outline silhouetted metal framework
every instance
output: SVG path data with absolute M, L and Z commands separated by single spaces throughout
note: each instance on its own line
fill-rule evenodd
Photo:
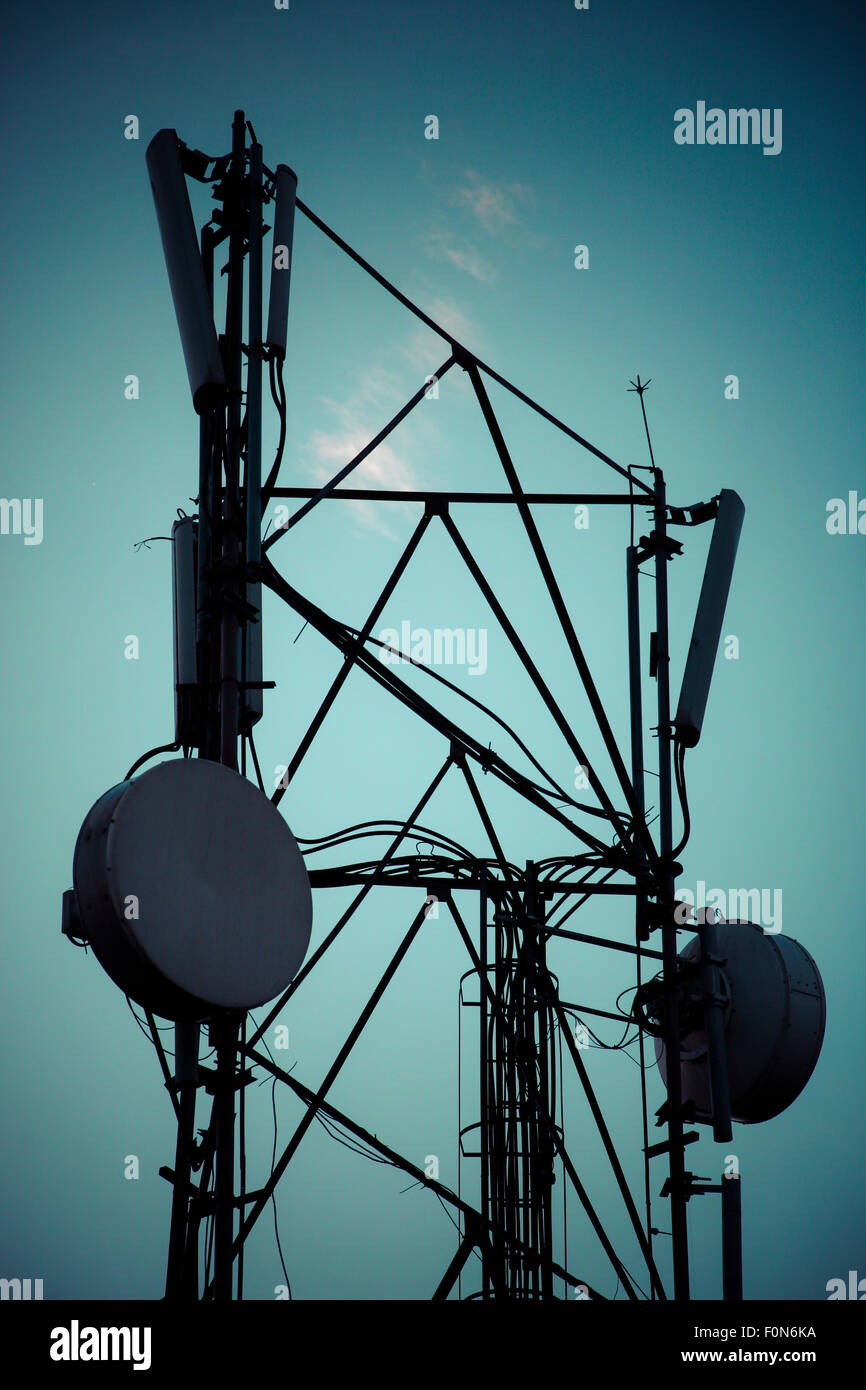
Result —
M 261 582 L 342 653 L 344 661 L 293 753 L 272 802 L 280 803 L 352 671 L 362 672 L 443 737 L 443 761 L 404 820 L 335 831 L 320 848 L 384 834 L 390 841 L 380 857 L 309 871 L 313 889 L 354 885 L 355 897 L 257 1027 L 236 1014 L 209 1024 L 218 1059 L 212 1071 L 199 1064 L 199 1024 L 176 1024 L 176 1068 L 173 1076 L 152 1014 L 147 1019 L 179 1125 L 175 1167 L 161 1170 L 174 1186 L 166 1296 L 173 1299 L 242 1297 L 244 1244 L 314 1120 L 324 1117 L 436 1194 L 454 1213 L 459 1230 L 458 1248 L 432 1297 L 447 1298 L 473 1249 L 481 1257 L 481 1298 L 550 1298 L 555 1278 L 595 1299 L 603 1295 L 553 1259 L 551 1185 L 559 1161 L 629 1299 L 643 1296 L 615 1250 L 568 1151 L 556 1111 L 564 1074 L 554 1046 L 563 1041 L 593 1116 L 647 1268 L 651 1298 L 666 1298 L 653 1253 L 649 1167 L 651 1158 L 667 1154 L 675 1298 L 689 1298 L 686 1202 L 700 1189 L 685 1168 L 684 1117 L 679 1087 L 677 927 L 673 917 L 676 864 L 672 830 L 672 729 L 669 690 L 667 565 L 682 546 L 669 537 L 669 525 L 695 525 L 715 515 L 715 500 L 688 510 L 669 507 L 661 468 L 624 468 L 496 372 L 419 309 L 297 199 L 296 206 L 309 220 L 449 346 L 436 379 L 457 366 L 467 373 L 505 475 L 506 490 L 496 493 L 375 490 L 340 486 L 423 398 L 430 378 L 366 446 L 318 490 L 277 485 L 287 414 L 280 355 L 262 344 L 262 208 L 274 199 L 276 181 L 242 112 L 236 112 L 231 154 L 214 160 L 181 144 L 186 174 L 212 185 L 218 209 L 200 233 L 202 257 L 213 302 L 214 252 L 228 239 L 226 330 L 220 341 L 227 393 L 201 415 L 198 514 L 199 589 L 198 630 L 200 738 L 183 751 L 224 762 L 245 772 L 247 748 L 264 792 L 243 692 L 269 684 L 245 680 L 238 639 L 259 616 L 250 587 Z M 480 1157 L 481 1199 L 477 1210 L 331 1105 L 329 1091 L 424 923 L 432 895 L 445 907 L 466 950 L 479 1010 L 479 1122 L 463 1128 L 461 1150 Z M 540 777 L 534 780 L 470 734 L 381 661 L 373 630 L 431 525 L 442 528 L 480 590 L 589 783 L 598 804 L 580 803 L 554 781 L 509 729 Z M 563 1002 L 546 960 L 548 943 L 557 937 L 633 956 L 638 987 L 647 961 L 662 969 L 670 1094 L 661 1112 L 668 1138 L 649 1146 L 644 1085 L 645 1214 L 638 1212 L 568 1020 L 573 1011 L 620 1019 L 630 1016 Z M 631 723 L 630 770 L 619 748 L 531 510 L 578 503 L 629 508 L 632 528 L 626 563 Z M 375 888 L 409 886 L 428 895 L 323 1079 L 314 1090 L 280 1068 L 258 1044 Z M 270 557 L 279 541 L 323 503 L 348 499 L 421 504 L 424 512 L 360 628 L 326 612 L 279 573 Z M 609 792 L 474 556 L 454 514 L 467 505 L 513 508 L 520 517 L 612 767 L 617 790 Z M 525 493 L 486 389 L 492 379 L 621 477 L 622 492 Z M 243 1096 L 254 1066 L 283 1083 L 306 1105 L 303 1116 L 259 1192 L 244 1189 Z M 522 865 L 508 863 L 476 776 L 480 768 L 574 836 L 575 854 Z M 655 565 L 656 621 L 650 670 L 657 683 L 659 838 L 650 833 L 645 806 L 638 577 L 649 560 Z M 479 856 L 421 824 L 425 809 L 446 776 L 464 779 L 487 844 Z M 634 899 L 634 945 L 589 935 L 562 926 L 577 908 L 601 893 Z M 267 478 L 261 483 L 260 374 L 265 361 L 281 423 L 279 451 Z M 261 542 L 261 511 L 275 497 L 300 504 L 281 528 Z M 212 1222 L 214 1265 L 198 1286 L 201 1221 Z M 480 913 L 476 938 L 459 911 L 456 895 L 476 892 Z M 201 1086 L 214 1098 L 210 1122 L 195 1139 L 196 1098 Z M 243 262 L 250 255 L 248 336 L 243 343 Z M 235 1109 L 240 1102 L 241 1186 L 236 1192 Z M 649 508 L 652 527 L 635 542 L 636 508 Z M 407 842 L 422 834 L 432 853 L 407 853 Z M 455 690 L 442 675 L 428 670 L 431 679 Z M 646 944 L 658 932 L 661 951 Z

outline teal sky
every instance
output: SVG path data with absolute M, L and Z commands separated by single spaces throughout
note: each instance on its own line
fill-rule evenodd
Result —
M 245 109 L 271 167 L 285 161 L 297 171 L 299 196 L 348 242 L 481 357 L 622 464 L 647 462 L 642 423 L 629 378 L 653 378 L 646 399 L 656 457 L 679 506 L 736 488 L 747 510 L 725 628 L 740 643 L 737 660 L 719 658 L 701 743 L 686 762 L 693 827 L 681 884 L 782 890 L 785 929 L 816 957 L 827 990 L 827 1036 L 813 1079 L 789 1111 L 718 1148 L 708 1134 L 687 1155 L 693 1172 L 717 1176 L 725 1151 L 741 1159 L 746 1298 L 824 1299 L 827 1280 L 863 1268 L 862 935 L 864 535 L 828 535 L 827 502 L 866 490 L 863 466 L 862 22 L 845 3 L 775 5 L 497 4 L 210 3 L 24 8 L 7 35 L 2 128 L 4 171 L 3 497 L 44 500 L 42 544 L 0 534 L 5 711 L 3 726 L 3 1144 L 0 1148 L 0 1276 L 43 1277 L 46 1298 L 161 1298 L 171 1192 L 156 1170 L 174 1159 L 173 1118 L 154 1054 L 109 978 L 59 933 L 77 831 L 92 803 L 146 750 L 173 738 L 170 567 L 164 535 L 197 490 L 197 434 L 143 154 L 162 126 L 213 156 L 228 150 L 233 110 Z M 309 486 L 345 463 L 448 355 L 440 342 L 298 215 L 286 370 L 289 422 L 281 482 Z M 281 1239 L 297 1299 L 429 1298 L 453 1253 L 456 1233 L 436 1200 L 400 1174 L 348 1153 L 314 1126 L 277 1191 Z M 442 1182 L 457 1189 L 458 978 L 470 965 L 444 911 L 427 922 L 331 1094 L 334 1103 L 418 1164 L 436 1154 Z M 403 821 L 446 757 L 445 742 L 356 672 L 280 806 L 296 835 L 310 838 L 372 818 Z M 487 672 L 442 671 L 513 724 L 555 778 L 570 786 L 575 765 L 441 527 L 432 526 L 380 626 L 487 629 Z M 569 509 L 536 508 L 536 518 L 623 753 L 628 751 L 623 509 L 591 510 L 589 529 L 576 530 Z M 324 504 L 270 552 L 290 582 L 345 622 L 361 626 L 417 521 L 418 508 Z M 291 1004 L 288 1062 L 306 1085 L 317 1086 L 420 904 L 414 893 L 375 893 Z M 460 507 L 453 515 L 612 792 L 614 781 L 517 516 Z M 504 489 L 505 480 L 465 376 L 455 369 L 356 477 L 372 486 Z M 342 660 L 283 605 L 266 600 L 264 678 L 277 681 L 255 735 L 262 768 L 272 786 Z M 617 476 L 492 384 L 490 394 L 524 488 L 619 490 Z M 640 1258 L 587 1109 L 569 1075 L 565 1097 L 568 1147 L 626 1265 L 641 1280 Z M 675 144 L 674 111 L 696 105 L 782 109 L 783 149 Z M 587 1062 L 636 1197 L 642 1194 L 639 1070 L 621 1053 L 592 1050 Z M 550 952 L 565 998 L 607 1010 L 631 981 L 626 963 L 571 942 Z M 686 555 L 671 566 L 672 691 L 676 700 L 709 538 L 709 528 L 682 532 Z M 568 837 L 485 780 L 492 815 L 513 862 L 567 852 Z M 711 1199 L 690 1204 L 694 1296 L 720 1296 L 719 1211 Z M 482 855 L 488 846 L 459 775 L 452 770 L 423 819 Z M 569 1266 L 613 1298 L 617 1281 L 573 1199 L 569 1199 Z M 269 1300 L 282 1279 L 270 1214 L 264 1214 L 247 1249 L 246 1296 Z M 249 1090 L 249 1186 L 268 1177 L 273 1135 L 269 1085 Z M 440 706 L 521 768 L 521 755 L 494 723 L 445 692 Z M 581 910 L 579 930 L 630 939 L 630 917 L 613 903 Z M 463 1124 L 473 1122 L 474 1013 L 463 1012 Z M 313 943 L 323 938 L 349 897 L 333 889 L 316 895 Z M 291 1095 L 276 1093 L 281 1150 L 302 1114 Z M 264 458 L 276 445 L 276 413 L 265 403 Z M 477 1165 L 464 1161 L 463 1194 L 477 1200 Z M 197 222 L 207 217 L 208 192 L 192 187 Z M 477 932 L 477 902 L 465 894 L 459 908 Z M 139 1181 L 123 1179 L 128 1154 L 140 1157 Z M 659 1077 L 649 1073 L 651 1109 L 664 1099 Z M 124 399 L 126 375 L 140 378 L 140 399 Z M 140 139 L 123 138 L 127 115 L 139 117 Z M 655 1225 L 669 1231 L 667 1202 L 656 1202 Z M 140 659 L 124 659 L 127 635 L 139 637 Z M 589 268 L 574 269 L 575 246 L 588 246 Z M 439 140 L 424 139 L 427 116 L 439 117 Z M 728 375 L 739 377 L 739 399 L 724 398 Z

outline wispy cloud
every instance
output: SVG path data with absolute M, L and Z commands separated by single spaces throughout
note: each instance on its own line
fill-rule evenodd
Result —
M 455 237 L 443 230 L 428 233 L 424 243 L 428 253 L 437 258 L 447 260 L 458 269 L 463 271 L 482 283 L 489 283 L 497 278 L 498 273 L 473 244 L 463 239 Z
M 309 436 L 298 460 L 312 483 L 320 487 L 352 460 L 449 355 L 448 343 L 420 324 L 388 359 L 369 362 L 344 398 L 321 397 L 321 402 L 333 418 L 333 427 L 316 429 Z M 416 491 L 432 484 L 427 466 L 423 478 L 413 459 L 434 456 L 438 428 L 424 399 L 369 456 L 350 473 L 341 487 Z M 413 505 L 348 499 L 344 504 L 359 525 L 396 541 L 400 537 L 390 524 L 415 515 Z M 427 313 L 450 335 L 473 350 L 478 349 L 480 334 L 475 324 L 453 300 L 435 296 L 428 299 L 417 296 Z M 471 389 L 461 372 L 451 371 L 442 387 L 462 393 Z M 403 371 L 394 371 L 387 363 L 402 361 Z M 407 383 L 406 361 L 413 371 Z
M 533 240 L 533 234 L 524 224 L 520 212 L 535 205 L 533 189 L 517 182 L 503 186 L 483 177 L 473 170 L 466 170 L 460 185 L 444 195 L 451 208 L 460 208 L 470 216 L 434 214 L 434 224 L 422 234 L 422 244 L 427 254 L 437 260 L 445 262 L 485 286 L 499 279 L 500 271 L 478 246 L 478 236 L 492 238 L 512 244 Z M 460 222 L 462 230 L 458 230 L 454 222 Z
M 307 470 L 314 482 L 320 485 L 326 482 L 342 467 L 360 452 L 377 428 L 372 428 L 369 432 L 356 428 L 351 430 L 340 429 L 332 432 L 317 430 L 311 436 L 305 462 Z M 404 491 L 417 490 L 420 486 L 414 469 L 404 456 L 384 441 L 346 479 L 344 487 L 390 489 Z M 387 523 L 387 516 L 392 515 L 392 507 L 403 504 L 388 504 L 352 499 L 344 504 L 364 528 L 376 530 L 390 539 L 397 538 Z
M 315 430 L 309 438 L 302 462 L 312 482 L 318 485 L 325 483 L 361 451 L 412 393 L 407 391 L 397 375 L 380 362 L 365 369 L 355 389 L 341 402 L 323 396 L 322 403 L 334 416 L 337 428 Z M 378 488 L 406 491 L 417 490 L 421 487 L 416 471 L 405 454 L 406 446 L 411 446 L 411 425 L 403 420 L 396 430 L 350 473 L 341 487 Z M 391 539 L 398 538 L 386 521 L 404 511 L 402 505 L 350 500 L 345 503 L 358 523 Z
M 531 187 L 517 183 L 503 185 L 484 179 L 475 170 L 467 170 L 465 183 L 453 192 L 450 202 L 469 209 L 478 223 L 490 234 L 500 234 L 508 228 L 519 224 L 518 206 L 534 205 L 534 195 Z
M 456 303 L 439 297 L 434 297 L 428 300 L 422 300 L 421 305 L 432 319 L 449 335 L 472 351 L 481 351 L 481 335 L 477 326 Z M 448 344 L 432 331 L 420 325 L 413 335 L 404 351 L 415 368 L 421 372 L 423 377 L 435 371 L 448 355 Z M 447 379 L 453 389 L 460 389 L 463 381 L 463 374 L 452 371 Z

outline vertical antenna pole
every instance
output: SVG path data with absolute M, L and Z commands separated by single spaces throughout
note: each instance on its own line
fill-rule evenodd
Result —
M 507 1027 L 500 1012 L 507 996 L 507 962 L 505 958 L 505 928 L 503 924 L 503 896 L 500 890 L 494 899 L 493 931 L 494 947 L 494 995 L 496 1003 L 490 1034 L 493 1052 L 491 1060 L 491 1093 L 488 1108 L 492 1165 L 492 1215 L 496 1228 L 491 1241 L 492 1257 L 491 1280 L 496 1296 L 509 1296 L 512 1291 L 506 1263 L 506 1245 L 502 1233 L 510 1234 L 508 1196 L 510 1179 L 513 1187 L 513 1175 L 509 1170 L 508 1152 L 513 1126 L 509 1123 L 512 1097 L 507 1090 L 507 1079 L 504 1053 L 508 1047 Z
M 627 596 L 631 742 L 631 772 L 635 795 L 641 814 L 645 818 L 645 794 L 641 662 L 638 549 L 632 544 L 627 549 Z M 636 835 L 634 841 L 638 863 L 636 867 L 635 929 L 637 949 L 648 938 L 646 875 L 646 856 L 640 836 Z M 652 1254 L 652 1223 L 648 1164 L 645 1159 L 645 1190 L 646 1236 L 649 1249 Z M 644 1152 L 649 1146 L 645 1091 L 644 1087 L 642 1118 Z M 645 1047 L 644 1032 L 639 1030 L 640 1065 L 643 1076 L 645 1063 Z M 639 954 L 636 958 L 638 988 L 641 984 L 641 958 Z M 655 1285 L 651 1281 L 651 1300 L 656 1298 Z
M 174 1176 L 166 1289 L 166 1300 L 198 1299 L 198 1241 L 193 1235 L 194 1228 L 189 1221 L 189 1205 L 198 1075 L 199 1023 L 183 1021 L 175 1023 L 175 1071 L 179 1092 L 180 1121 L 178 1127 Z
M 721 994 L 721 982 L 719 966 L 720 955 L 719 938 L 714 909 L 710 908 L 704 912 L 705 921 L 699 926 L 701 953 L 701 977 L 704 1004 L 713 1134 L 716 1142 L 730 1142 L 732 1138 L 732 1126 L 725 1032 L 724 1000 Z
M 220 679 L 219 738 L 220 762 L 237 772 L 238 762 L 240 667 L 240 610 L 245 588 L 241 580 L 242 544 L 245 539 L 240 489 L 244 245 L 247 229 L 245 186 L 246 127 L 243 110 L 234 112 L 232 132 L 232 157 L 227 180 L 226 213 L 230 230 L 225 350 L 227 379 L 229 388 L 225 445 L 225 482 L 222 535 L 222 608 L 220 622 Z M 214 1296 L 217 1301 L 232 1300 L 234 1220 L 234 1112 L 238 1022 L 230 1016 L 213 1021 L 212 1037 L 217 1049 L 217 1075 L 215 1101 L 216 1153 L 214 1236 Z
M 667 1061 L 669 1155 L 672 1249 L 675 1300 L 689 1300 L 689 1263 L 683 1131 L 679 1009 L 677 990 L 677 927 L 667 908 L 674 898 L 675 878 L 672 862 L 672 834 L 671 727 L 670 708 L 667 555 L 663 545 L 658 545 L 655 556 L 656 601 L 660 839 L 661 874 L 658 890 L 665 914 L 661 926 L 665 1001 L 665 1041 Z M 662 471 L 654 466 L 655 490 L 654 531 L 663 542 L 666 535 L 666 489 Z M 641 391 L 641 405 L 646 419 Z
M 250 148 L 249 193 L 249 278 L 246 461 L 244 496 L 246 513 L 246 559 L 248 568 L 261 563 L 261 528 L 262 506 L 261 473 L 262 323 L 262 216 L 263 182 L 262 146 L 255 140 Z M 258 610 L 258 621 L 244 624 L 244 635 L 242 671 L 244 682 L 262 680 L 261 582 L 253 581 L 246 584 L 245 596 L 249 605 Z M 263 691 L 244 685 L 241 699 L 242 731 L 248 732 L 263 712 Z
M 489 1077 L 488 1037 L 489 1009 L 487 991 L 488 967 L 488 900 L 485 886 L 486 874 L 483 869 L 479 896 L 480 910 L 479 969 L 480 985 L 479 1014 L 480 1030 L 480 1147 L 481 1169 L 481 1212 L 486 1221 L 491 1218 L 490 1190 Z M 489 1236 L 481 1246 L 482 1278 L 482 1296 L 485 1301 L 489 1299 L 491 1278 L 490 1263 L 491 1242 Z
M 644 780 L 641 675 L 639 592 L 639 569 L 636 546 L 627 547 L 627 589 L 631 746 L 632 780 L 638 805 L 642 814 L 645 815 L 645 784 Z M 640 839 L 636 837 L 638 855 L 641 862 L 645 862 L 645 856 Z
M 225 456 L 225 490 L 222 565 L 224 596 L 221 620 L 220 689 L 220 762 L 237 771 L 237 748 L 239 713 L 239 602 L 243 592 L 238 578 L 243 532 L 243 519 L 240 495 L 241 411 L 242 403 L 243 261 L 246 226 L 244 212 L 245 121 L 243 111 L 236 111 L 233 123 L 232 159 L 228 178 L 231 192 L 226 209 L 230 224 L 226 341 L 226 375 L 229 387 Z
M 549 1112 L 555 1124 L 554 1108 L 551 1104 L 551 1076 L 556 1074 L 555 1053 L 551 1050 L 556 1028 L 546 986 L 541 983 L 548 980 L 545 937 L 543 931 L 546 915 L 545 899 L 538 890 L 537 866 L 533 861 L 526 861 L 526 933 L 529 945 L 529 1009 L 530 1017 L 529 1041 L 537 1056 L 539 1108 L 532 1122 L 533 1153 L 531 1198 L 534 1222 L 533 1247 L 545 1263 L 533 1267 L 534 1296 L 544 1299 L 553 1299 L 553 1231 L 552 1192 L 554 1177 L 555 1147 L 543 1112 Z
M 215 1100 L 216 1150 L 214 1236 L 214 1297 L 216 1301 L 232 1301 L 232 1290 L 234 1219 L 234 1129 L 235 1069 L 239 1028 L 233 1018 L 214 1020 L 211 1026 L 211 1041 L 217 1049 L 217 1071 Z
M 722 1210 L 723 1278 L 723 1300 L 728 1301 L 742 1301 L 742 1234 L 741 1211 L 741 1177 L 723 1174 L 721 1181 Z
M 259 563 L 261 556 L 261 426 L 262 332 L 262 146 L 255 141 L 250 147 L 249 277 L 247 408 L 247 461 L 245 487 L 246 519 L 246 557 L 249 564 Z
M 668 562 L 666 489 L 663 472 L 656 466 L 643 398 L 650 381 L 641 383 L 639 374 L 631 387 L 639 396 L 654 480 L 654 516 L 656 603 L 656 663 L 658 730 L 660 868 L 656 891 L 662 910 L 662 939 L 664 1006 L 664 1035 L 668 1075 L 667 1115 L 669 1155 L 669 1180 L 666 1185 L 670 1193 L 674 1299 L 689 1300 L 689 1262 L 687 1216 L 688 1193 L 685 1175 L 685 1152 L 683 1128 L 678 985 L 677 925 L 668 906 L 673 902 L 676 876 L 673 865 L 670 686 L 670 669 L 667 567 Z M 634 595 L 630 603 L 630 646 L 632 640 Z M 631 718 L 634 722 L 634 687 Z M 636 748 L 633 723 L 633 758 Z
M 199 450 L 197 621 L 198 697 L 197 712 L 200 756 L 213 760 L 217 758 L 215 704 L 218 682 L 216 667 L 217 651 L 214 639 L 215 628 L 211 599 L 211 576 L 216 556 L 215 547 L 219 539 L 218 525 L 220 518 L 218 461 L 215 432 L 216 409 L 203 414 L 200 419 Z M 201 252 L 209 298 L 212 306 L 214 295 L 213 274 L 214 250 L 212 229 L 206 225 L 201 231 Z

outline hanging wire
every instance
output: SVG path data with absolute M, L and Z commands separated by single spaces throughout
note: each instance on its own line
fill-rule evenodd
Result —
M 283 377 L 283 363 L 280 357 L 270 354 L 268 358 L 269 372 L 269 381 L 272 398 L 277 409 L 280 429 L 279 438 L 275 459 L 261 490 L 262 509 L 264 509 L 270 501 L 280 468 L 286 439 L 287 415 L 286 395 Z
M 275 1197 L 275 1190 L 271 1190 L 271 1199 L 273 1210 L 275 1236 L 281 1265 L 286 1284 L 289 1300 L 293 1300 L 292 1286 L 288 1276 L 280 1239 L 277 1208 Z M 270 1180 L 272 1180 L 276 1162 L 276 1155 L 278 1130 L 275 1095 L 277 1078 L 273 1077 L 272 1094 L 271 1094 L 274 1130 L 270 1176 Z
M 560 1155 L 561 1176 L 563 1197 L 563 1267 L 568 1270 L 568 1231 L 567 1222 L 568 1188 L 566 1178 L 564 1158 Z M 565 1134 L 564 1117 L 564 1078 L 561 1024 L 557 1018 L 556 1024 L 559 1054 L 559 1067 L 561 1080 L 559 1089 L 560 1101 L 560 1128 L 563 1139 Z M 568 1284 L 565 1284 L 566 1299 L 568 1296 Z
M 577 809 L 604 819 L 610 819 L 608 812 L 600 808 L 589 806 L 572 798 L 541 765 L 509 724 L 486 705 L 434 670 L 427 664 L 416 659 L 405 653 L 401 649 L 369 635 L 364 640 L 392 653 L 401 660 L 422 671 L 482 711 L 503 728 L 549 785 L 558 799 Z M 360 640 L 363 634 L 358 630 L 345 625 L 346 631 Z M 550 796 L 551 791 L 530 782 L 534 789 Z
M 264 784 L 259 764 L 253 736 L 252 727 L 246 733 L 246 739 L 249 745 L 258 784 L 261 791 L 265 792 Z
M 685 847 L 690 837 L 690 816 L 686 789 L 684 764 L 685 760 L 686 746 L 679 736 L 674 743 L 674 769 L 675 781 L 683 818 L 683 834 L 681 840 L 671 853 L 671 858 L 675 860 Z

